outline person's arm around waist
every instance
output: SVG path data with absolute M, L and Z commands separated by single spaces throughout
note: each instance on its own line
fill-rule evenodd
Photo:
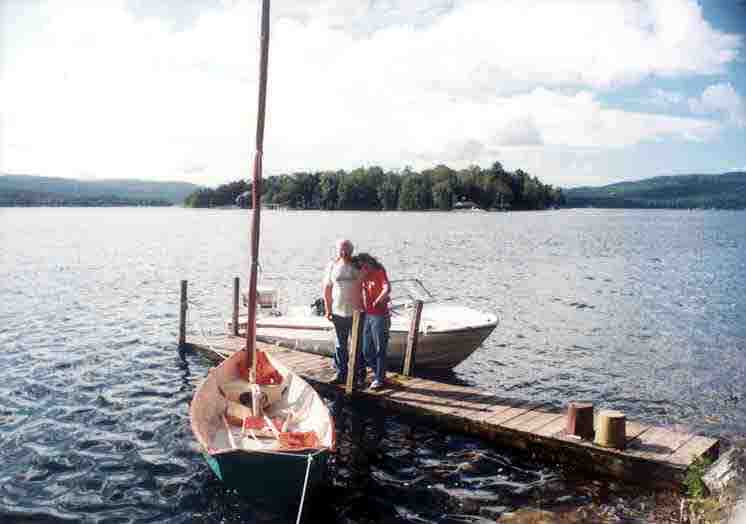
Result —
M 380 304 L 384 304 L 387 301 L 390 294 L 390 284 L 386 275 L 381 291 L 374 301 L 373 304 L 374 308 Z

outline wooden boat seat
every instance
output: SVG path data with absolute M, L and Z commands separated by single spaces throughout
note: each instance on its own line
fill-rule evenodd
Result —
M 223 383 L 220 387 L 220 392 L 227 400 L 247 406 L 251 406 L 253 394 L 252 389 L 252 384 L 242 378 L 237 379 Z M 258 385 L 263 397 L 262 406 L 265 410 L 282 398 L 288 386 L 286 380 L 279 384 L 262 384 Z

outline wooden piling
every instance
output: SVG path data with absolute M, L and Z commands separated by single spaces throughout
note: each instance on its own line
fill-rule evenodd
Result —
M 239 277 L 234 277 L 233 286 L 233 300 L 232 323 L 232 331 L 234 336 L 238 336 L 239 320 L 239 303 L 240 285 L 240 281 Z
M 187 302 L 187 280 L 182 280 L 180 290 L 180 305 L 179 328 L 178 343 L 179 347 L 184 346 L 186 341 L 186 324 Z
M 413 304 L 411 321 L 407 338 L 407 343 L 402 371 L 403 376 L 411 376 L 415 367 L 415 359 L 419 333 L 419 329 L 423 304 L 423 300 L 416 300 Z
M 625 449 L 626 419 L 624 414 L 618 411 L 608 410 L 602 410 L 599 413 L 594 444 L 608 448 Z
M 346 380 L 345 391 L 347 395 L 351 394 L 354 388 L 354 384 L 356 377 L 356 373 L 358 354 L 362 341 L 362 330 L 361 313 L 356 310 L 353 314 L 353 320 L 349 345 L 348 367 Z
M 593 405 L 589 403 L 572 402 L 568 406 L 566 421 L 566 434 L 586 439 L 592 439 L 594 435 L 594 416 Z

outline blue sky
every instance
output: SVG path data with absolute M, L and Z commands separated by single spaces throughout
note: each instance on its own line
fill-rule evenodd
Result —
M 424 168 L 443 163 L 455 168 L 501 162 L 507 170 L 524 169 L 547 183 L 565 187 L 603 184 L 668 174 L 746 171 L 746 0 L 274 0 L 264 169 L 267 174 L 378 165 L 388 169 Z M 0 0 L 0 172 L 101 179 L 117 177 L 189 181 L 210 186 L 250 176 L 256 100 L 258 4 L 252 0 Z

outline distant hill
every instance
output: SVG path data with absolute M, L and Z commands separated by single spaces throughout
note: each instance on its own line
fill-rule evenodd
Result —
M 82 180 L 24 175 L 0 175 L 0 206 L 40 206 L 44 205 L 59 206 L 81 205 L 86 206 L 151 205 L 166 205 L 181 204 L 186 196 L 199 189 L 198 185 L 182 182 L 156 182 L 127 179 L 93 180 Z
M 746 209 L 746 172 L 733 172 L 717 175 L 704 175 L 700 174 L 661 176 L 633 182 L 624 182 L 598 187 L 582 187 L 563 190 L 566 207 L 633 208 L 701 208 Z

